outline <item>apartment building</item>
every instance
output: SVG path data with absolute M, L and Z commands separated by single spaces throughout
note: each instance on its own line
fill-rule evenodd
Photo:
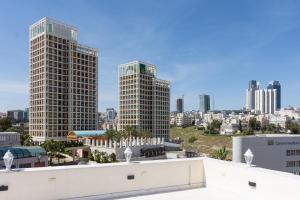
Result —
M 29 37 L 30 41 L 29 45 L 30 79 L 30 105 L 29 112 L 30 114 L 29 131 L 35 141 L 40 142 L 51 139 L 58 140 L 66 140 L 66 134 L 71 130 L 96 130 L 97 114 L 98 107 L 97 103 L 98 93 L 98 53 L 97 49 L 82 45 L 77 42 L 78 32 L 75 27 L 48 18 L 44 18 L 29 27 Z
M 155 137 L 159 137 L 168 138 L 170 125 L 169 126 L 170 112 L 170 81 L 161 80 L 156 78 L 156 68 L 154 65 L 145 63 L 140 61 L 134 61 L 129 63 L 119 65 L 119 121 L 121 130 L 128 126 L 133 127 L 139 130 L 150 132 Z
M 255 112 L 259 114 L 274 114 L 277 109 L 276 107 L 277 105 L 277 89 L 260 89 L 255 91 Z

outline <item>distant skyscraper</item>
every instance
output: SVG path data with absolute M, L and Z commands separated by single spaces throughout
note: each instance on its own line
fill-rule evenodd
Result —
M 277 109 L 276 110 L 277 100 L 277 90 L 275 89 L 261 89 L 255 91 L 255 112 L 259 114 L 274 114 L 274 113 Z
M 7 111 L 7 118 L 13 121 L 14 122 L 24 122 L 24 111 L 22 110 L 9 110 L 11 111 Z
M 66 140 L 67 132 L 73 130 L 95 130 L 97 123 L 98 99 L 98 50 L 82 45 L 77 42 L 77 28 L 48 18 L 44 18 L 30 26 L 29 34 L 30 44 L 29 50 L 30 62 L 30 87 L 29 132 L 34 141 L 41 142 L 48 140 Z
M 200 112 L 204 112 L 205 113 L 210 110 L 210 96 L 205 94 L 199 96 L 200 102 Z
M 246 91 L 246 110 L 250 111 L 255 109 L 255 91 L 259 89 L 259 82 L 258 82 L 255 80 L 251 80 L 250 82 L 249 80 L 249 85 L 247 90 Z
M 281 107 L 281 86 L 279 81 L 270 81 L 267 87 L 267 89 L 276 89 L 277 91 L 276 107 L 276 108 L 278 111 Z
M 24 122 L 29 122 L 29 108 L 25 108 L 24 115 Z
M 184 98 L 182 97 L 178 98 L 176 100 L 176 109 L 177 113 L 183 113 L 184 111 Z
M 170 118 L 170 82 L 163 80 L 156 79 L 156 67 L 153 65 L 138 61 L 134 61 L 132 62 L 119 65 L 119 119 L 120 129 L 124 129 L 127 125 L 142 131 L 149 131 L 156 137 L 169 138 Z
M 106 111 L 106 120 L 109 121 L 113 121 L 115 118 L 117 114 L 116 110 L 113 108 L 107 108 Z

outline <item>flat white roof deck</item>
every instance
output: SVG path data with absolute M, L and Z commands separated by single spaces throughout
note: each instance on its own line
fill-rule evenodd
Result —
M 227 191 L 220 191 L 219 189 L 211 188 L 197 188 L 193 189 L 190 189 L 178 191 L 168 192 L 155 194 L 151 194 L 139 196 L 132 197 L 118 198 L 121 200 L 243 200 L 248 199 L 243 196 L 238 195 Z
M 128 164 L 122 163 L 95 165 L 36 168 L 25 169 L 17 171 L 8 172 L 0 171 L 0 199 L 6 200 L 25 199 L 33 200 L 38 199 L 61 199 L 88 200 L 111 199 L 136 200 L 180 200 L 194 200 L 198 199 L 211 200 L 235 200 L 239 199 L 248 200 L 280 200 L 284 199 L 295 200 L 299 200 L 299 193 L 300 177 L 292 174 L 253 167 L 248 167 L 244 164 L 217 160 L 209 158 L 193 158 L 189 159 L 159 160 L 136 162 Z

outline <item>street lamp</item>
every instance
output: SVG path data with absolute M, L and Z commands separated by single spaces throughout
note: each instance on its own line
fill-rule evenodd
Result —
M 250 149 L 249 147 L 248 149 L 245 153 L 244 156 L 247 166 L 251 167 L 251 164 L 253 160 L 254 155 L 253 154 L 251 150 Z
M 11 153 L 9 149 L 5 154 L 3 158 L 5 164 L 6 170 L 6 171 L 10 171 L 13 161 L 14 157 L 12 153 Z
M 132 151 L 129 146 L 128 146 L 125 150 L 124 152 L 126 161 L 127 163 L 131 163 L 130 162 L 132 155 Z

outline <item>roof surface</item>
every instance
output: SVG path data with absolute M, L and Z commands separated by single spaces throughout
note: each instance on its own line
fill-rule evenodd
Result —
M 92 136 L 100 136 L 105 134 L 106 132 L 106 130 L 88 130 L 86 131 L 72 131 L 69 133 L 73 133 L 78 137 L 82 137 L 87 136 L 85 137 Z
M 28 147 L 24 146 L 19 146 L 21 147 L 1 147 L 0 150 L 0 160 L 3 160 L 3 157 L 8 150 L 13 154 L 14 158 L 14 159 L 23 158 L 32 157 L 36 157 L 40 155 L 47 155 L 45 149 L 39 146 L 32 146 Z

